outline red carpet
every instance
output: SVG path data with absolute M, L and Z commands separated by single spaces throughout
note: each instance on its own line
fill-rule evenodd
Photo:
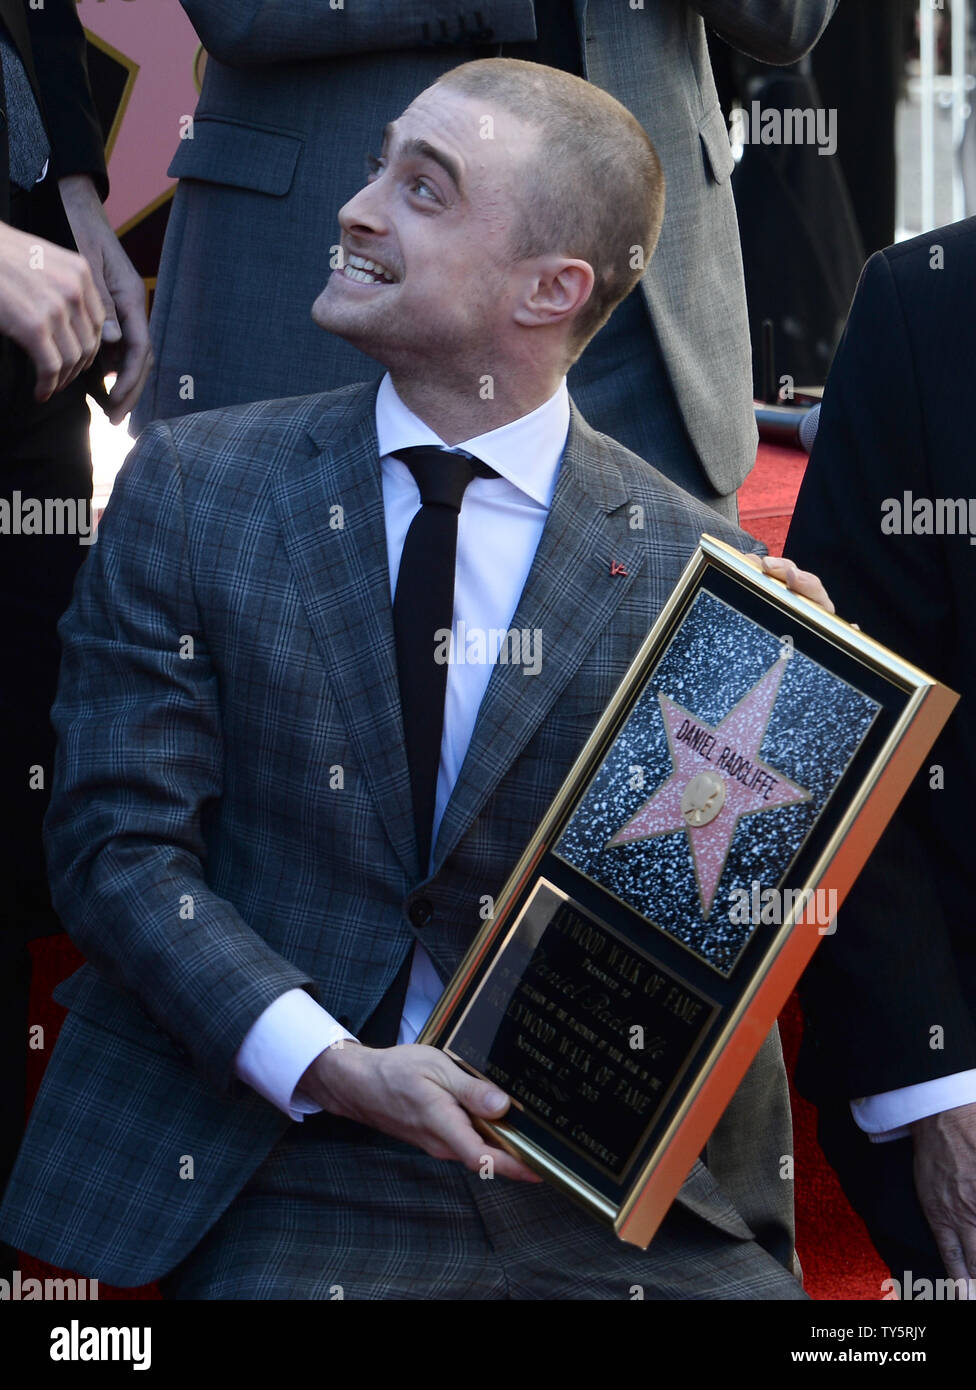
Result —
M 797 1216 L 797 1244 L 808 1292 L 814 1299 L 881 1299 L 880 1285 L 888 1272 L 872 1248 L 863 1226 L 848 1205 L 833 1174 L 825 1164 L 815 1140 L 815 1111 L 794 1093 L 795 1173 Z M 740 518 L 743 528 L 764 541 L 772 554 L 781 554 L 805 462 L 802 452 L 762 445 L 755 468 L 739 494 Z M 45 1050 L 30 1052 L 29 1098 L 31 1102 L 65 1012 L 50 999 L 52 988 L 81 964 L 81 957 L 66 937 L 45 939 L 33 945 L 35 967 L 30 1018 L 44 1027 Z M 802 1024 L 796 1001 L 792 1000 L 780 1020 L 788 1069 L 792 1073 L 800 1041 Z M 152 1299 L 160 1297 L 154 1287 L 122 1290 L 100 1285 L 100 1297 L 107 1299 Z M 54 1277 L 58 1272 L 24 1255 L 20 1264 L 25 1277 Z
M 806 455 L 798 449 L 762 444 L 759 449 L 755 466 L 739 493 L 740 522 L 745 530 L 763 541 L 771 554 L 782 555 L 790 520 L 806 463 Z

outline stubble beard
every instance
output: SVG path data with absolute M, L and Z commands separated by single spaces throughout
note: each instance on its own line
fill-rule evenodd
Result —
M 331 299 L 327 286 L 313 304 L 312 317 L 320 328 L 339 337 L 385 367 L 396 380 L 444 389 L 454 388 L 468 392 L 484 373 L 491 370 L 485 363 L 491 355 L 486 335 L 471 335 L 470 322 L 463 319 L 425 323 L 416 315 L 398 312 L 394 305 L 385 311 L 381 303 L 355 305 Z

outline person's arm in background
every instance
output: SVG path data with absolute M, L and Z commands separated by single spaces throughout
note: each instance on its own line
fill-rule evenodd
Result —
M 960 986 L 933 851 L 923 835 L 930 792 L 925 768 L 886 831 L 839 913 L 836 933 L 823 941 L 801 983 L 801 994 L 819 1054 L 818 1068 L 846 1098 L 868 1098 L 853 1109 L 860 1124 L 889 1094 L 910 1086 L 916 1094 L 899 1098 L 901 1114 L 913 1128 L 918 1196 L 951 1276 L 976 1276 L 976 1110 L 964 1078 L 976 1065 L 976 1027 Z M 897 286 L 886 258 L 878 253 L 866 265 L 828 381 L 816 444 L 808 465 L 785 549 L 790 558 L 822 575 L 841 615 L 928 670 L 943 670 L 957 615 L 939 540 L 881 532 L 881 501 L 906 489 L 921 497 L 941 494 L 930 473 L 915 356 Z M 935 1113 L 925 1105 L 925 1082 L 959 1089 L 951 1108 Z M 936 1023 L 942 1028 L 943 1047 L 933 1051 L 929 1031 Z
M 15 342 L 33 362 L 36 374 L 35 400 L 45 401 L 92 365 L 98 352 L 105 313 L 88 262 L 76 253 L 0 221 L 0 333 Z M 101 144 L 81 114 L 78 125 L 81 164 L 105 181 Z M 25 6 L 14 39 L 29 77 L 40 87 L 31 47 L 32 29 L 38 13 Z M 86 73 L 80 85 L 77 72 L 78 55 L 67 52 L 62 62 L 65 100 L 77 98 L 79 84 L 90 111 L 91 99 Z M 47 16 L 49 37 L 64 33 L 64 17 Z M 71 13 L 76 35 L 81 32 L 76 17 Z
M 63 207 L 79 251 L 86 261 L 106 314 L 100 326 L 103 351 L 101 362 L 105 370 L 119 372 L 109 397 L 108 417 L 116 424 L 133 407 L 144 385 L 151 362 L 143 283 L 120 245 L 101 208 L 108 186 L 101 132 L 93 103 L 85 57 L 85 39 L 74 0 L 46 0 L 44 7 L 27 9 L 33 59 L 51 151 L 48 178 L 57 179 Z M 71 344 L 65 340 L 62 365 Z M 78 362 L 78 371 L 91 363 L 87 360 Z
M 205 48 L 217 61 L 238 66 L 315 59 L 386 50 L 463 47 L 536 39 L 534 0 L 460 0 L 447 6 L 437 0 L 350 0 L 341 8 L 333 8 L 327 0 L 180 0 Z
M 692 7 L 701 15 L 707 25 L 731 46 L 758 60 L 775 65 L 785 65 L 798 61 L 814 46 L 833 14 L 839 0 L 691 0 Z
M 109 189 L 101 130 L 93 101 L 86 61 L 86 40 L 74 0 L 46 0 L 42 8 L 25 7 L 36 76 L 41 98 L 43 116 L 51 147 L 50 175 L 57 179 L 68 174 L 86 174 L 91 177 L 101 198 L 106 198 Z

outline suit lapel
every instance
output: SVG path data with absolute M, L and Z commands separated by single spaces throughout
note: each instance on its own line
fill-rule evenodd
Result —
M 396 666 L 384 509 L 375 422 L 376 384 L 352 397 L 348 415 L 340 428 L 329 430 L 329 416 L 309 431 L 322 450 L 278 472 L 272 485 L 285 543 L 308 618 L 335 690 L 345 726 L 387 834 L 411 880 L 420 875 L 416 844 Z M 336 506 L 343 508 L 339 527 Z
M 346 727 L 381 820 L 409 877 L 424 877 L 417 856 L 396 666 L 383 500 L 375 424 L 375 384 L 355 395 L 340 428 L 325 422 L 310 431 L 319 448 L 312 456 L 291 463 L 273 478 L 272 488 L 286 549 L 312 630 L 334 687 Z M 630 499 L 606 442 L 588 427 L 573 406 L 566 449 L 547 521 L 511 626 L 541 634 L 541 670 L 526 676 L 520 663 L 494 665 L 462 768 L 439 827 L 434 859 L 435 873 L 462 837 L 575 674 L 644 565 L 646 550 L 639 536 L 611 517 Z M 335 526 L 334 506 L 343 507 L 342 527 Z
M 541 633 L 541 668 L 537 675 L 525 675 L 521 664 L 494 664 L 467 753 L 440 825 L 434 856 L 435 873 L 456 845 L 552 707 L 628 591 L 644 561 L 644 548 L 638 538 L 609 517 L 630 499 L 603 438 L 591 431 L 573 406 L 567 444 L 549 514 L 511 628 Z M 623 573 L 611 574 L 612 562 L 622 567 Z

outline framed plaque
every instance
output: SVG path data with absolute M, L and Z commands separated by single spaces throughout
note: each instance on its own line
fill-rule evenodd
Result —
M 835 927 L 837 910 L 958 699 L 953 692 L 759 569 L 741 553 L 705 535 L 418 1040 L 440 1047 L 459 1065 L 496 1084 L 513 1098 L 504 1120 L 477 1123 L 485 1134 L 586 1205 L 624 1240 L 646 1247 L 817 946 Z

